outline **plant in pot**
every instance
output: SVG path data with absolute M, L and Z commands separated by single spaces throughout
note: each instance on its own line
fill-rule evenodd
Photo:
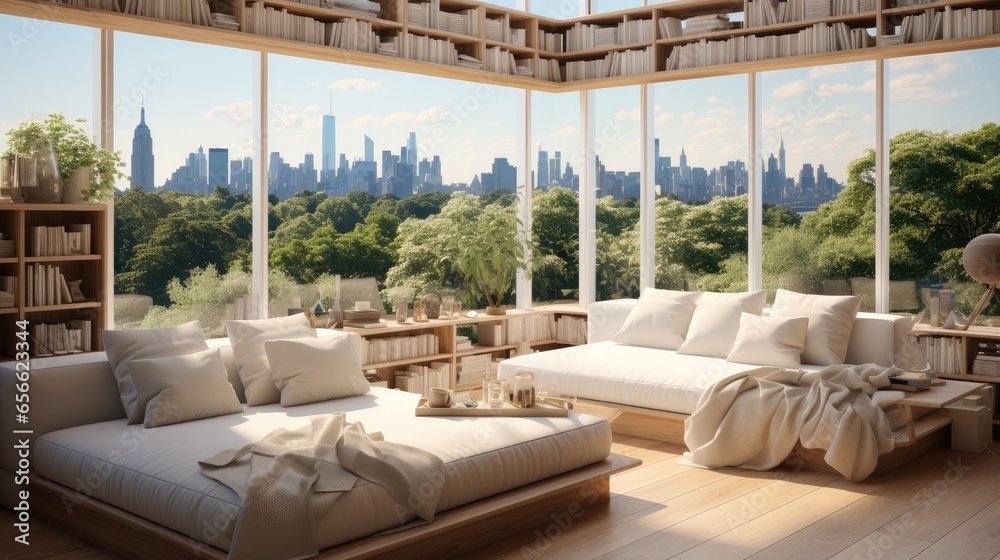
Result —
M 521 221 L 516 217 L 514 207 L 494 203 L 486 206 L 476 220 L 464 221 L 458 224 L 456 233 L 449 242 L 449 252 L 454 260 L 453 264 L 464 278 L 467 291 L 483 294 L 487 304 L 486 313 L 492 315 L 506 314 L 501 303 L 514 284 L 518 268 L 522 268 L 530 279 L 530 268 L 526 258 L 527 241 L 521 231 Z
M 70 122 L 60 113 L 52 113 L 43 121 L 29 120 L 8 131 L 8 148 L 4 155 L 30 156 L 39 144 L 48 141 L 53 148 L 61 180 L 64 187 L 62 202 L 75 203 L 102 203 L 114 197 L 114 180 L 128 178 L 120 169 L 125 166 L 120 153 L 98 148 L 89 135 L 80 125 L 85 119 Z

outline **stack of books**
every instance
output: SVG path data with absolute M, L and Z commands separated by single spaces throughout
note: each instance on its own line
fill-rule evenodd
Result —
M 456 351 L 472 350 L 473 346 L 468 336 L 458 335 L 456 338 Z
M 90 351 L 91 347 L 90 332 L 91 322 L 82 320 L 74 320 L 67 323 L 54 323 L 50 324 L 36 323 L 31 324 L 31 353 L 36 356 L 45 356 Z
M 900 30 L 900 34 L 904 35 L 907 43 L 990 35 L 1000 31 L 1000 10 L 966 8 L 962 9 L 954 9 L 950 6 L 945 6 L 944 12 L 929 8 L 922 14 L 904 16 Z
M 436 387 L 446 388 L 450 386 L 450 364 L 443 362 L 432 362 L 428 365 L 409 365 L 405 371 L 396 371 L 395 376 L 395 387 L 401 390 L 428 396 L 431 388 Z
M 244 8 L 244 30 L 249 33 L 322 45 L 327 41 L 326 24 L 307 16 L 302 16 L 290 13 L 285 9 L 275 9 L 267 6 L 262 2 L 254 2 L 249 6 Z
M 459 54 L 457 57 L 457 61 L 456 65 L 461 67 L 478 69 L 482 69 L 483 65 L 483 62 L 476 58 L 470 55 L 464 54 Z
M 996 376 L 1000 376 L 1000 342 L 990 341 L 980 341 L 978 344 L 977 353 L 973 364 L 972 373 L 975 375 Z
M 68 304 L 73 302 L 68 284 L 59 267 L 34 263 L 26 266 L 26 306 L 46 306 Z
M 921 340 L 930 366 L 932 370 L 939 373 L 956 375 L 961 373 L 961 360 L 962 344 L 961 339 L 953 337 L 922 336 Z
M 91 229 L 91 224 L 71 224 L 66 226 L 38 226 L 31 228 L 32 233 L 31 242 L 31 255 L 36 257 L 47 256 L 90 255 Z
M 510 28 L 510 14 L 502 14 L 495 17 L 487 16 L 485 21 L 486 23 L 486 39 L 492 41 L 500 42 L 520 46 L 525 46 L 526 30 L 522 28 Z
M 375 17 L 379 16 L 381 9 L 381 5 L 377 2 L 366 0 L 325 0 L 324 5 L 328 8 L 338 9 L 357 13 L 363 15 Z
M 910 372 L 906 372 L 899 375 L 889 377 L 890 384 L 888 388 L 912 392 L 925 390 L 933 384 L 933 380 L 922 373 Z
M 539 49 L 551 52 L 559 53 L 564 52 L 564 36 L 560 33 L 552 33 L 539 29 L 538 32 L 538 39 Z
M 344 319 L 343 323 L 345 327 L 360 328 L 374 328 L 385 327 L 386 323 L 382 322 L 380 313 L 376 310 L 361 310 L 349 309 L 343 311 Z
M 74 7 L 89 8 L 97 9 L 116 12 L 121 12 L 118 0 L 56 0 L 56 2 L 62 4 Z
M 504 345 L 504 329 L 502 323 L 482 323 L 478 325 L 479 345 L 482 347 L 495 347 Z
M 563 80 L 562 70 L 559 61 L 554 59 L 540 59 L 539 62 L 537 79 L 555 82 L 562 82 Z
M 207 0 L 176 0 L 168 2 L 164 0 L 126 0 L 125 4 L 124 13 L 129 14 L 163 19 L 204 26 L 211 26 L 211 13 Z
M 15 307 L 16 303 L 15 297 L 16 293 L 17 277 L 11 276 L 0 276 L 0 308 L 6 308 Z
M 712 15 L 696 16 L 684 20 L 684 35 L 693 35 L 725 30 L 732 28 L 732 23 L 730 22 L 728 14 L 716 14 Z
M 582 317 L 564 316 L 560 316 L 556 322 L 557 340 L 561 342 L 585 344 L 587 341 L 587 319 Z
M 10 239 L 8 235 L 0 233 L 0 258 L 9 258 L 15 256 L 15 250 L 14 241 Z
M 488 354 L 479 354 L 481 355 L 466 356 L 459 359 L 458 368 L 459 382 L 463 385 L 478 383 L 488 379 L 495 379 L 492 373 L 492 357 Z
M 420 334 L 422 335 L 382 338 L 362 338 L 362 355 L 364 364 L 374 364 L 434 355 L 439 353 L 439 340 L 437 336 L 432 334 Z
M 213 27 L 237 31 L 239 30 L 239 24 L 235 17 L 231 15 L 219 12 L 211 12 Z

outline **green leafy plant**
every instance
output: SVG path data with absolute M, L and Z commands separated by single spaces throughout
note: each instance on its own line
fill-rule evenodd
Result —
M 4 155 L 28 156 L 37 142 L 44 137 L 48 137 L 54 148 L 63 185 L 68 185 L 75 171 L 82 167 L 91 169 L 91 181 L 89 189 L 84 190 L 83 195 L 88 202 L 97 203 L 106 201 L 114 196 L 114 180 L 128 178 L 120 170 L 124 165 L 120 151 L 114 152 L 98 148 L 89 135 L 80 125 L 86 119 L 78 119 L 74 122 L 70 122 L 60 113 L 52 113 L 42 122 L 34 120 L 25 121 L 7 132 L 8 148 Z
M 499 204 L 488 204 L 477 219 L 461 223 L 458 232 L 449 241 L 449 251 L 454 257 L 454 265 L 465 278 L 468 289 L 481 291 L 489 307 L 498 309 L 505 296 L 514 285 L 517 268 L 524 268 L 526 276 L 530 278 L 530 266 L 526 259 L 526 248 L 527 244 L 513 206 L 504 207 Z

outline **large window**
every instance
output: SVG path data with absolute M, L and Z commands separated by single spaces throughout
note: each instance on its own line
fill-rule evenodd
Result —
M 641 154 L 640 93 L 638 86 L 598 90 L 594 92 L 596 120 L 593 124 L 595 141 L 593 148 L 597 158 L 595 183 L 597 191 L 596 220 L 596 288 L 598 301 L 620 297 L 638 297 L 639 290 L 639 214 Z
M 531 143 L 533 183 L 534 188 L 532 214 L 534 239 L 539 249 L 533 259 L 532 295 L 535 303 L 579 302 L 579 209 L 580 167 L 576 162 L 583 162 L 578 156 L 582 148 L 580 132 L 580 93 L 551 94 L 532 92 L 531 97 Z
M 875 145 L 875 69 L 873 63 L 865 62 L 762 73 L 764 131 L 761 156 L 763 168 L 763 235 L 762 264 L 763 284 L 772 298 L 777 287 L 805 293 L 862 295 L 862 310 L 874 311 L 875 231 L 874 149 Z
M 967 317 L 987 288 L 967 276 L 962 263 L 963 248 L 978 234 L 1000 232 L 1000 197 L 996 167 L 1000 152 L 997 141 L 1000 111 L 995 98 L 1000 83 L 994 70 L 1000 65 L 1000 48 L 965 52 L 887 60 L 891 107 L 888 128 L 890 135 L 890 306 L 894 309 L 924 309 L 944 289 L 955 290 L 955 308 Z M 999 325 L 1000 306 L 995 298 L 977 324 Z
M 117 32 L 115 39 L 115 148 L 121 151 L 130 178 L 121 182 L 115 205 L 115 323 L 118 328 L 167 326 L 198 319 L 208 335 L 224 336 L 224 319 L 250 316 L 251 208 L 252 104 L 253 53 L 247 51 Z
M 373 285 L 382 291 L 382 306 L 389 312 L 397 300 L 411 302 L 428 294 L 462 297 L 466 306 L 483 306 L 482 296 L 454 269 L 453 238 L 476 230 L 476 218 L 490 205 L 514 213 L 519 176 L 516 148 L 517 90 L 273 55 L 270 61 L 269 191 L 271 199 L 270 282 L 271 315 L 280 315 L 315 304 L 318 293 L 324 308 L 334 304 L 336 276 L 341 276 L 344 305 L 375 298 Z M 365 291 L 349 293 L 346 282 L 366 286 Z
M 689 81 L 662 83 L 654 88 L 655 114 L 654 162 L 656 195 L 655 212 L 655 285 L 659 288 L 686 290 L 742 291 L 747 289 L 747 190 L 748 184 L 747 79 L 744 75 Z

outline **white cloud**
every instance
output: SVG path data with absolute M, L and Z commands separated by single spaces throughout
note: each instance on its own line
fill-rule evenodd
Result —
M 639 107 L 629 111 L 620 110 L 615 113 L 614 120 L 617 122 L 635 121 L 639 121 L 640 117 L 640 111 Z
M 382 117 L 366 114 L 355 118 L 345 123 L 345 127 L 353 129 L 369 126 L 434 126 L 444 124 L 455 118 L 450 111 L 434 106 L 417 113 L 398 111 Z
M 721 102 L 720 98 L 714 95 L 706 99 L 705 102 L 707 104 L 711 104 Z
M 348 78 L 329 83 L 329 89 L 350 92 L 369 92 L 376 91 L 381 87 L 381 82 L 368 80 L 363 78 Z
M 745 158 L 745 147 L 738 144 L 729 144 L 717 150 L 718 154 L 722 156 L 739 155 Z
M 841 134 L 833 138 L 833 143 L 842 143 L 857 137 L 855 133 L 849 131 Z
M 940 75 L 936 72 L 918 73 L 914 72 L 902 75 L 890 81 L 890 91 L 893 103 L 899 103 L 905 105 L 917 105 L 923 103 L 932 103 L 955 99 L 965 96 L 968 92 L 963 90 L 949 89 L 947 77 Z M 947 74 L 953 72 L 954 68 L 946 68 L 943 72 Z M 947 67 L 950 64 L 943 64 Z
M 548 135 L 551 137 L 565 137 L 574 135 L 578 133 L 577 128 L 571 125 L 554 131 Z
M 671 121 L 679 118 L 676 114 L 672 113 L 657 113 L 655 117 L 655 124 L 659 125 L 667 123 Z
M 827 97 L 834 95 L 841 95 L 853 93 L 870 93 L 875 91 L 875 79 L 871 79 L 859 86 L 846 83 L 820 84 L 817 89 L 822 96 Z
M 790 82 L 782 85 L 775 89 L 772 95 L 776 98 L 785 98 L 799 95 L 808 91 L 808 84 L 804 81 L 800 80 L 798 81 Z
M 857 113 L 840 111 L 833 111 L 820 117 L 812 118 L 805 122 L 805 126 L 808 127 L 826 124 L 839 123 L 852 121 L 855 117 Z
M 816 78 L 841 73 L 847 70 L 847 65 L 843 64 L 839 64 L 837 65 L 827 65 L 815 67 L 809 71 L 809 78 Z
M 863 123 L 864 122 L 874 122 L 875 118 L 876 117 L 872 114 L 865 114 L 862 118 Z
M 696 133 L 691 137 L 696 138 L 717 138 L 730 137 L 740 133 L 739 129 L 735 127 L 725 126 L 720 126 L 702 130 Z
M 227 119 L 237 122 L 248 122 L 253 120 L 253 105 L 252 101 L 240 101 L 224 105 L 217 106 L 210 109 L 201 116 L 202 120 Z

